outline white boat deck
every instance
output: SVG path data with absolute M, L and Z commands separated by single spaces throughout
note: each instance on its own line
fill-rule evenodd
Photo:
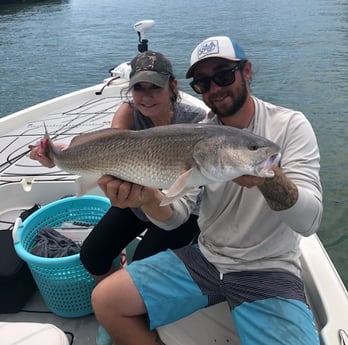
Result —
M 83 100 L 79 99 L 73 101 L 64 106 L 67 100 L 63 101 L 62 107 L 58 105 L 53 108 L 59 109 L 59 113 L 53 110 L 48 112 L 33 108 L 32 114 L 25 115 L 25 124 L 21 123 L 23 120 L 20 113 L 11 123 L 11 127 L 1 123 L 0 136 L 0 177 L 3 182 L 10 181 L 20 180 L 24 177 L 43 180 L 44 179 L 54 179 L 67 177 L 67 174 L 56 168 L 47 169 L 31 159 L 26 155 L 29 151 L 28 146 L 36 144 L 42 139 L 45 133 L 44 123 L 53 141 L 57 140 L 64 143 L 69 143 L 74 136 L 91 131 L 109 127 L 114 113 L 121 102 L 121 98 L 116 95 L 107 97 L 102 95 L 98 97 L 91 92 L 91 99 L 87 99 Z M 44 109 L 50 110 L 50 102 Z

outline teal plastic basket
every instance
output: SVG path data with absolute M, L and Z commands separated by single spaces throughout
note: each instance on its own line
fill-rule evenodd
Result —
M 69 256 L 60 258 L 48 258 L 36 256 L 30 253 L 31 248 L 34 246 L 37 232 L 44 227 L 59 227 L 64 221 L 78 221 L 96 224 L 110 207 L 109 199 L 102 197 L 89 195 L 81 197 L 68 197 L 51 203 L 44 206 L 30 216 L 15 230 L 14 237 L 14 246 L 17 253 L 28 265 L 35 280 L 42 296 L 48 308 L 55 314 L 59 316 L 68 318 L 84 316 L 93 313 L 91 302 L 91 293 L 95 285 L 94 281 L 81 263 L 79 254 Z

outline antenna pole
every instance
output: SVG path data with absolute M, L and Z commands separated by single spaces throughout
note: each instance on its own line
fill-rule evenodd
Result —
M 145 37 L 145 35 L 146 31 L 147 31 L 154 26 L 155 22 L 152 20 L 142 20 L 144 21 L 137 22 L 134 26 L 135 31 L 138 33 L 139 40 L 138 49 L 138 50 L 140 53 L 144 52 L 148 50 L 148 41 Z

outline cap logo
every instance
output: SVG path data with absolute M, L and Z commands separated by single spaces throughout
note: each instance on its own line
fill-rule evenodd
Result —
M 205 41 L 198 49 L 198 60 L 199 60 L 203 58 L 207 55 L 214 54 L 218 54 L 219 52 L 218 40 L 212 40 L 210 41 Z
M 155 70 L 155 64 L 157 59 L 156 56 L 148 56 L 143 55 L 138 58 L 136 62 L 135 69 L 134 67 L 135 72 L 138 72 L 144 70 Z

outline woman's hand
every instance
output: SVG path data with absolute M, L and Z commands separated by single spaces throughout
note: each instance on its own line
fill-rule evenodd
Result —
M 45 166 L 46 167 L 51 168 L 55 166 L 55 163 L 46 155 L 45 151 L 42 147 L 40 143 L 39 145 L 29 145 L 28 148 L 30 149 L 29 158 L 39 161 L 41 165 Z M 66 145 L 62 143 L 55 143 L 55 146 L 61 150 L 62 150 L 66 149 Z

